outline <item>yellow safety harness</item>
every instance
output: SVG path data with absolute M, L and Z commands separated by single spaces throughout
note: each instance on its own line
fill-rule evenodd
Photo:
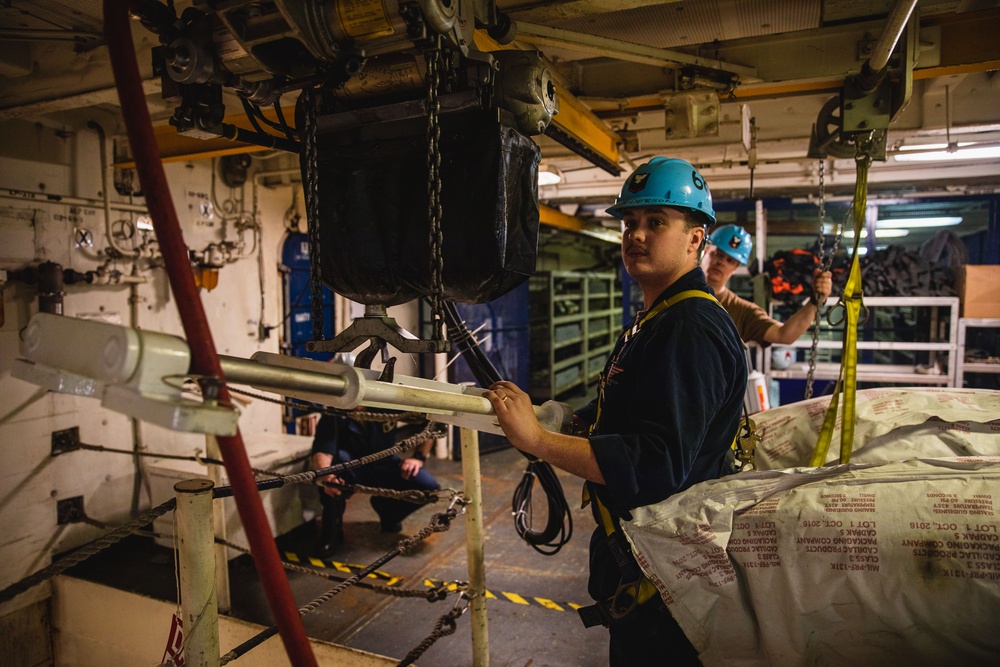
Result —
M 623 331 L 616 346 L 616 351 L 612 359 L 612 365 L 617 363 L 627 344 L 641 329 L 646 323 L 667 309 L 679 302 L 691 298 L 705 298 L 722 307 L 720 302 L 712 295 L 700 290 L 693 289 L 683 291 L 653 306 L 650 310 L 638 317 L 634 323 Z M 603 372 L 599 386 L 598 400 L 594 424 L 590 427 L 591 433 L 600 421 L 602 407 L 604 400 L 605 379 Z
M 595 494 L 590 494 L 589 483 L 583 486 L 583 507 L 594 501 L 607 544 L 623 575 L 614 595 L 605 601 L 577 609 L 585 626 L 608 625 L 625 617 L 638 606 L 642 605 L 657 595 L 657 588 L 642 572 L 630 555 L 630 548 L 615 518 Z M 677 303 L 690 298 L 705 298 L 723 307 L 714 296 L 704 291 L 694 289 L 681 292 L 659 303 L 637 318 L 633 325 L 623 331 L 616 346 L 616 351 L 611 361 L 615 365 L 624 351 L 626 345 L 642 328 L 646 323 Z M 600 421 L 606 378 L 602 373 L 599 389 L 595 419 L 588 432 L 593 433 Z

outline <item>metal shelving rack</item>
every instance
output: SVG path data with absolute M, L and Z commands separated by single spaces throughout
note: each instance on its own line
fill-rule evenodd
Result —
M 862 340 L 863 330 L 859 330 L 858 351 L 895 352 L 929 352 L 932 362 L 944 355 L 946 368 L 940 373 L 922 373 L 917 371 L 917 366 L 885 363 L 858 363 L 857 368 L 857 381 L 884 384 L 939 385 L 951 387 L 956 386 L 956 370 L 960 356 L 958 352 L 959 302 L 958 297 L 865 297 L 864 303 L 870 310 L 880 307 L 930 308 L 930 342 L 920 342 L 885 340 Z M 782 370 L 771 368 L 771 354 L 764 354 L 765 375 L 770 379 L 806 379 L 808 370 L 808 363 L 806 358 Z M 818 345 L 821 355 L 824 350 L 840 352 L 843 341 L 829 339 L 831 333 L 841 333 L 825 324 L 825 319 Z M 840 362 L 820 362 L 816 364 L 815 379 L 837 380 L 840 370 Z M 790 346 L 808 351 L 811 346 L 811 334 L 809 332 Z M 840 300 L 836 297 L 830 297 L 826 305 L 831 308 Z M 769 309 L 773 313 L 774 303 Z M 931 369 L 937 365 L 930 363 Z
M 954 387 L 964 387 L 965 373 L 977 373 L 1000 374 L 1000 363 L 989 363 L 965 362 L 967 333 L 969 328 L 987 328 L 1000 329 L 1000 318 L 960 318 L 958 325 L 958 344 Z
M 586 394 L 595 385 L 614 344 L 620 328 L 617 324 L 621 315 L 621 293 L 614 273 L 587 273 L 564 271 L 539 272 L 532 277 L 530 287 L 531 321 L 531 396 L 537 400 L 563 399 L 569 396 Z

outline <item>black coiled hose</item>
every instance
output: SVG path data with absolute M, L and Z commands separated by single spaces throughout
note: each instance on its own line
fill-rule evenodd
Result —
M 529 461 L 524 474 L 515 490 L 512 500 L 512 511 L 515 529 L 519 536 L 535 550 L 544 555 L 554 555 L 571 539 L 573 530 L 572 516 L 559 479 L 550 464 L 526 453 L 520 452 Z M 466 327 L 453 303 L 445 301 L 445 317 L 449 338 L 459 350 L 480 386 L 488 387 L 502 378 Z M 546 495 L 548 510 L 547 524 L 542 531 L 532 530 L 532 493 L 536 477 Z

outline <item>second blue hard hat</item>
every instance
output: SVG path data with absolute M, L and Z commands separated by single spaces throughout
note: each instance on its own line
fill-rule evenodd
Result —
M 716 229 L 708 236 L 708 243 L 712 244 L 734 259 L 742 265 L 748 264 L 753 245 L 751 235 L 743 228 L 733 224 L 727 224 Z
M 707 226 L 714 225 L 716 221 L 712 203 L 712 197 L 708 186 L 698 171 L 688 162 L 675 158 L 656 157 L 638 167 L 626 180 L 614 205 L 606 210 L 612 216 L 621 219 L 625 209 L 635 207 L 664 206 L 690 210 L 701 214 L 708 221 Z

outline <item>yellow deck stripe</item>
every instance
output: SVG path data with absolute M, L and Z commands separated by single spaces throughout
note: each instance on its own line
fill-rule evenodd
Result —
M 516 593 L 500 591 L 500 597 L 487 589 L 483 592 L 486 599 L 501 600 L 525 606 L 533 606 L 558 611 L 563 611 L 579 609 L 582 605 L 570 602 L 557 602 L 550 599 L 538 597 L 525 597 Z M 363 570 L 364 566 L 333 561 L 325 561 L 312 557 L 306 557 L 293 552 L 283 552 L 284 558 L 290 562 L 307 562 L 315 567 L 322 569 L 333 568 L 341 572 L 350 573 Z M 377 570 L 366 577 L 368 578 L 385 580 L 385 585 L 393 586 L 403 581 L 403 577 L 396 576 Z M 423 585 L 429 588 L 433 588 L 442 584 L 441 580 L 429 578 L 423 578 Z M 458 590 L 458 582 L 447 582 L 445 586 L 450 593 Z

